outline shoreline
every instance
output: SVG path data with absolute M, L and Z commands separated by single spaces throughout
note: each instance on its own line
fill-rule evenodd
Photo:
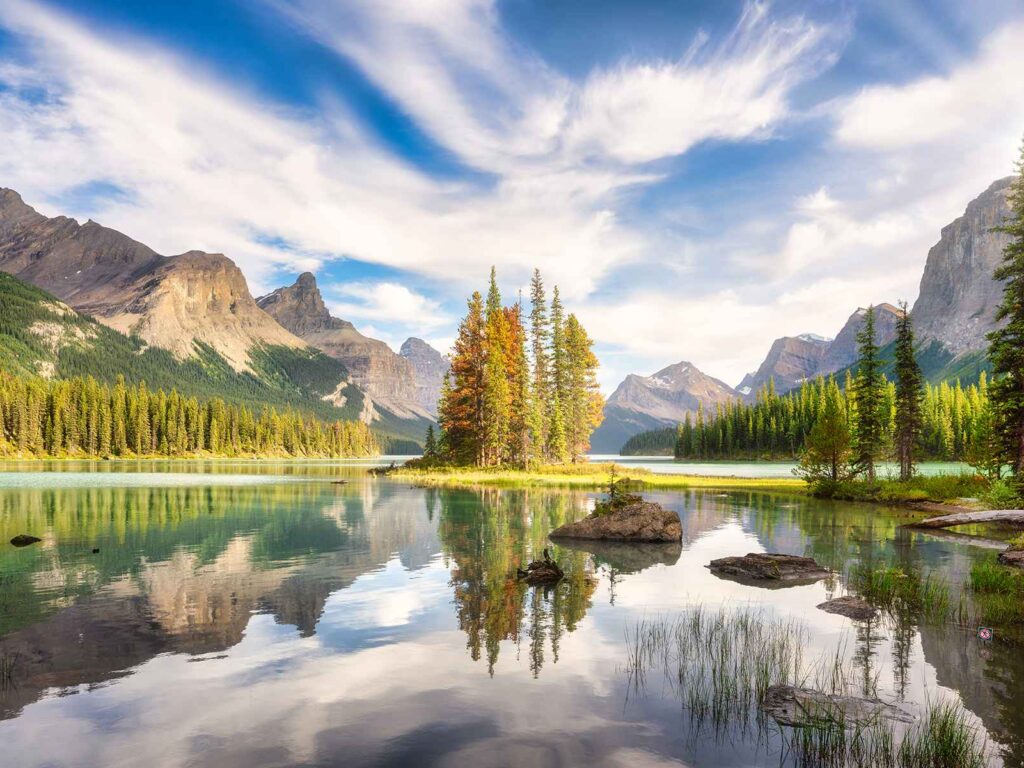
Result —
M 535 470 L 462 468 L 422 469 L 399 467 L 378 475 L 431 487 L 458 487 L 467 488 L 484 487 L 505 488 L 526 485 L 534 487 L 569 488 L 584 490 L 600 490 L 607 487 L 612 464 L 594 464 L 589 463 L 564 467 L 541 467 Z M 797 495 L 807 495 L 807 484 L 799 478 L 747 478 L 743 477 L 673 474 L 660 474 L 615 463 L 616 480 L 627 480 L 645 490 L 684 489 L 756 490 L 781 492 Z

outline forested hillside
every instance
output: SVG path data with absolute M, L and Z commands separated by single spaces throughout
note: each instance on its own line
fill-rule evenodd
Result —
M 344 365 L 316 350 L 269 345 L 252 351 L 252 371 L 237 371 L 214 349 L 197 344 L 197 356 L 179 360 L 168 350 L 150 346 L 81 315 L 51 295 L 8 274 L 0 273 L 0 371 L 16 376 L 54 381 L 78 377 L 91 377 L 101 384 L 114 385 L 121 376 L 129 388 L 145 382 L 150 390 L 178 391 L 182 396 L 205 402 L 221 399 L 226 406 L 244 406 L 257 412 L 264 407 L 298 411 L 325 421 L 358 421 L 364 414 L 364 394 L 350 382 Z M 394 450 L 395 446 L 414 449 L 408 424 L 391 421 L 388 413 L 372 424 L 383 449 Z M 418 438 L 423 423 L 414 426 Z
M 695 419 L 687 419 L 675 429 L 653 431 L 636 436 L 623 446 L 623 454 L 672 454 L 682 459 L 796 459 L 804 447 L 806 438 L 823 408 L 828 387 L 840 388 L 833 378 L 819 378 L 779 397 L 768 386 L 762 389 L 753 403 L 733 402 L 706 413 L 701 408 Z M 920 445 L 922 459 L 967 460 L 979 431 L 984 425 L 988 407 L 988 379 L 983 372 L 978 383 L 964 386 L 958 382 L 925 385 L 923 401 L 923 427 Z M 892 381 L 885 382 L 882 410 L 887 416 L 883 438 L 886 443 L 891 443 L 895 412 L 895 390 Z M 849 420 L 856 414 L 856 399 L 848 377 L 840 392 L 845 417 Z

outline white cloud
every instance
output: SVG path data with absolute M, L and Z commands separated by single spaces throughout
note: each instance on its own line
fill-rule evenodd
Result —
M 404 324 L 429 331 L 452 324 L 455 320 L 443 312 L 440 303 L 414 291 L 403 285 L 392 282 L 357 282 L 327 287 L 327 291 L 343 298 L 331 304 L 332 313 L 345 318 Z
M 985 40 L 976 58 L 943 77 L 926 77 L 904 85 L 869 86 L 838 108 L 836 138 L 842 145 L 862 149 L 889 151 L 953 142 L 960 144 L 995 133 L 1018 138 L 1024 127 L 1024 80 L 1019 75 L 1024 69 L 1024 23 L 1006 25 Z

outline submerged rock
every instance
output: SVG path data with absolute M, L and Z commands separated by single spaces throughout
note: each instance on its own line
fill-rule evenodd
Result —
M 10 544 L 16 547 L 24 547 L 41 541 L 41 539 L 31 535 L 23 534 L 19 534 L 10 539 Z
M 915 716 L 905 710 L 876 698 L 866 698 L 829 694 L 816 690 L 786 685 L 777 685 L 769 688 L 761 704 L 762 710 L 768 714 L 780 725 L 796 727 L 806 727 L 838 721 L 848 723 L 867 723 L 882 719 L 910 723 L 914 722 Z
M 998 556 L 998 560 L 1001 564 L 1024 569 L 1024 550 L 1014 549 L 1010 549 L 1003 552 Z
M 554 530 L 549 536 L 554 539 L 567 538 L 632 542 L 677 542 L 682 540 L 681 522 L 677 513 L 667 510 L 652 502 L 640 501 L 617 510 L 601 514 L 592 514 L 578 521 L 566 524 Z
M 734 556 L 713 560 L 707 567 L 717 576 L 745 582 L 753 582 L 763 586 L 787 586 L 812 583 L 830 575 L 829 571 L 811 558 L 785 554 L 751 553 L 744 556 Z
M 828 613 L 841 615 L 856 620 L 865 620 L 873 618 L 878 614 L 878 610 L 869 603 L 861 598 L 853 596 L 844 596 L 820 604 L 816 607 Z

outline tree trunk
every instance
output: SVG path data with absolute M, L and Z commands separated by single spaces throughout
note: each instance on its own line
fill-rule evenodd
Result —
M 953 527 L 963 525 L 979 523 L 1000 522 L 1019 523 L 1024 524 L 1024 510 L 993 510 L 989 511 L 965 512 L 930 518 L 906 525 L 907 527 L 928 529 Z

